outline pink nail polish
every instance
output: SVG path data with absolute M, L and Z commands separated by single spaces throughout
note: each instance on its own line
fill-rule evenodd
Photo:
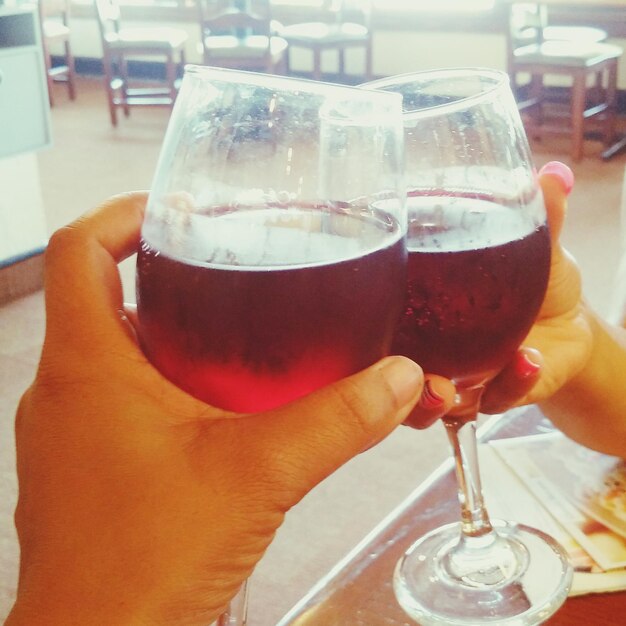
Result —
M 558 161 L 551 161 L 543 166 L 539 171 L 539 175 L 552 175 L 559 179 L 563 186 L 565 192 L 568 196 L 574 185 L 575 178 L 571 169 L 566 165 Z
M 434 409 L 441 406 L 444 401 L 443 397 L 441 396 L 434 390 L 430 380 L 427 380 L 424 385 L 421 397 L 419 403 L 423 409 Z
M 515 361 L 515 371 L 518 376 L 523 379 L 528 378 L 536 374 L 540 369 L 540 365 L 530 360 L 527 354 L 523 352 L 519 352 Z

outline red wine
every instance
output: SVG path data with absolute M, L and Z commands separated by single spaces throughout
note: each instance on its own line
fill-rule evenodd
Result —
M 290 208 L 228 212 L 212 217 L 194 216 L 193 230 L 181 239 L 161 237 L 157 229 L 144 228 L 137 268 L 137 287 L 140 343 L 149 358 L 166 377 L 191 394 L 216 406 L 237 411 L 257 411 L 276 407 L 367 366 L 388 353 L 394 326 L 401 312 L 406 266 L 406 248 L 399 225 L 365 210 L 358 214 L 324 209 Z
M 439 198 L 422 196 L 410 198 L 409 206 L 407 302 L 392 345 L 392 352 L 406 355 L 418 362 L 426 371 L 443 375 L 467 386 L 484 382 L 500 370 L 513 355 L 531 327 L 544 297 L 550 266 L 550 248 L 549 233 L 545 223 L 537 226 L 514 211 L 485 200 L 462 198 Z M 418 213 L 430 207 L 428 220 Z M 459 211 L 460 202 L 466 210 Z

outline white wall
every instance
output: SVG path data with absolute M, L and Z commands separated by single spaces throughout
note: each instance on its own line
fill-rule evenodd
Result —
M 439 67 L 471 66 L 490 67 L 504 70 L 506 65 L 506 42 L 503 35 L 495 34 L 485 34 L 437 32 L 397 32 L 384 31 L 376 33 L 374 43 L 374 73 L 382 75 L 390 75 Z

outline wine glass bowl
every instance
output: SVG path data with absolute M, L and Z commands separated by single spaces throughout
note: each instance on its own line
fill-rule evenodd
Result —
M 139 335 L 143 350 L 162 373 L 190 394 L 227 410 L 258 411 L 276 407 L 374 363 L 388 352 L 395 320 L 401 306 L 406 257 L 404 237 L 406 227 L 401 176 L 402 142 L 401 97 L 395 94 L 369 94 L 359 89 L 258 74 L 192 67 L 186 73 L 149 197 L 137 268 Z
M 458 389 L 455 404 L 443 420 L 453 450 L 462 522 L 434 530 L 416 542 L 399 562 L 393 581 L 399 604 L 421 624 L 462 625 L 491 623 L 525 626 L 542 622 L 563 603 L 573 576 L 564 550 L 546 534 L 515 523 L 489 520 L 480 485 L 474 425 L 485 384 L 498 374 L 515 353 L 535 320 L 546 290 L 550 267 L 550 240 L 543 198 L 507 74 L 489 69 L 455 68 L 393 77 L 367 84 L 363 87 L 393 91 L 403 95 L 408 226 L 407 241 L 409 253 L 406 303 L 392 346 L 393 352 L 411 357 L 427 371 L 451 378 Z

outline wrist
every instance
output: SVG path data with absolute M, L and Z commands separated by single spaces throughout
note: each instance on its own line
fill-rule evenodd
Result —
M 626 370 L 626 330 L 607 323 L 585 303 L 581 303 L 576 322 L 586 329 L 578 346 L 568 345 L 561 356 L 564 362 L 571 361 L 569 373 L 550 397 L 540 404 L 542 409 L 558 428 L 571 438 L 586 446 L 609 454 L 626 457 L 626 396 L 623 392 L 623 377 Z M 580 356 L 576 359 L 571 357 L 574 353 Z
M 587 329 L 585 335 L 587 339 L 585 348 L 580 351 L 584 356 L 580 359 L 580 363 L 562 387 L 569 395 L 575 390 L 580 390 L 587 395 L 591 389 L 597 387 L 598 382 L 605 379 L 604 372 L 607 362 L 607 357 L 611 350 L 607 351 L 610 341 L 607 332 L 606 324 L 600 317 L 589 305 L 585 300 L 580 303 L 579 323 Z

